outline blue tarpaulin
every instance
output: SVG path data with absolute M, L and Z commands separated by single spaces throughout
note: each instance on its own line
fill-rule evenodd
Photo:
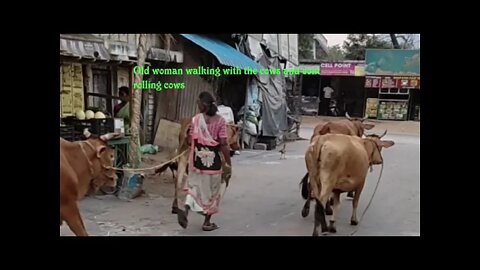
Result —
M 243 69 L 247 67 L 258 70 L 260 69 L 260 66 L 250 58 L 229 45 L 219 40 L 196 34 L 180 34 L 184 37 L 206 50 L 213 54 L 218 60 L 222 64 L 227 66 L 236 67 Z

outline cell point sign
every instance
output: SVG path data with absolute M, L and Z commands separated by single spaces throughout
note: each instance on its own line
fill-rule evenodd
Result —
M 333 63 L 321 63 L 320 66 L 320 75 L 325 76 L 364 76 L 363 71 L 363 65 L 358 65 L 354 63 L 335 63 L 331 62 Z

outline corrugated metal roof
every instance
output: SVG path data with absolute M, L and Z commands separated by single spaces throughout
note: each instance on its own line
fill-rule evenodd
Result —
M 222 41 L 199 35 L 195 34 L 180 34 L 184 37 L 208 51 L 214 55 L 218 60 L 221 64 L 234 67 L 238 67 L 243 69 L 247 67 L 254 69 L 261 69 L 260 65 L 258 64 L 248 57 Z
M 147 59 L 157 60 L 162 61 L 168 62 L 183 63 L 183 52 L 173 51 L 168 51 L 164 49 L 159 48 L 155 48 L 151 47 L 147 53 Z
M 78 37 L 78 39 L 73 36 L 61 35 L 60 40 L 60 54 L 65 56 L 69 56 L 86 58 L 93 59 L 110 60 L 110 55 L 103 43 L 96 40 L 87 40 L 83 37 Z

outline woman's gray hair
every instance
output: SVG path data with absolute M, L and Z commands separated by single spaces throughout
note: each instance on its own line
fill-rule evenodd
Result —
M 200 93 L 199 98 L 202 103 L 207 107 L 207 111 L 206 114 L 210 116 L 211 116 L 215 115 L 218 110 L 216 104 L 215 100 L 212 95 L 212 94 L 206 91 Z

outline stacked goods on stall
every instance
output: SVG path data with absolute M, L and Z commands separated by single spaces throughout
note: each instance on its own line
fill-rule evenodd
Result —
M 378 119 L 383 120 L 406 120 L 408 112 L 408 103 L 405 101 L 380 101 L 379 105 L 378 114 Z
M 391 102 L 381 101 L 379 104 L 378 115 L 378 119 L 382 119 L 386 120 L 390 119 L 391 109 Z
M 366 104 L 366 111 L 365 111 L 369 119 L 370 118 L 375 118 L 377 117 L 378 99 L 379 98 L 368 98 Z
M 115 131 L 114 118 L 108 118 L 101 112 L 94 113 L 90 110 L 86 112 L 80 111 L 76 111 L 76 116 L 71 116 L 63 118 L 63 123 L 67 126 L 73 128 L 73 140 L 80 140 L 86 127 L 92 134 L 101 135 Z
M 418 106 L 415 106 L 415 111 L 414 120 L 416 121 L 420 121 L 420 106 L 416 105 Z
M 105 119 L 95 119 L 83 120 L 73 119 L 72 123 L 74 127 L 75 137 L 75 139 L 80 139 L 81 135 L 82 135 L 85 128 L 89 128 L 87 129 L 93 134 L 99 135 L 103 135 L 112 132 L 114 132 L 114 119 L 112 118 L 107 118 Z
M 61 124 L 60 127 L 60 137 L 66 140 L 70 141 L 74 141 L 74 128 L 73 126 L 69 126 L 64 124 Z
M 81 64 L 61 64 L 61 80 L 60 95 L 61 115 L 62 117 L 71 116 L 78 110 L 84 110 L 83 81 L 82 67 Z

